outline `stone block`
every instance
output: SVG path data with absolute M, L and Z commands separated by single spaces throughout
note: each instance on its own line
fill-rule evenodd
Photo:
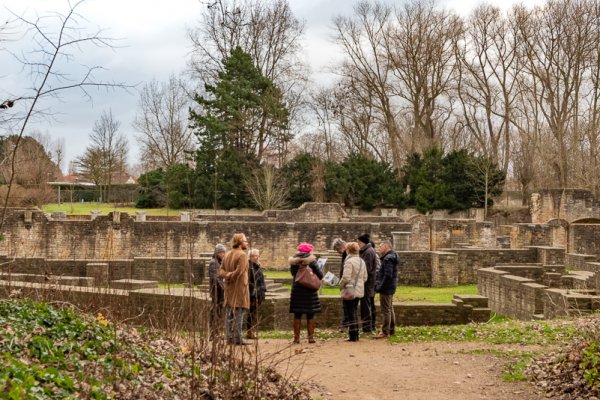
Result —
M 85 267 L 85 276 L 89 278 L 93 278 L 95 286 L 104 286 L 108 284 L 109 280 L 109 263 L 88 263 Z

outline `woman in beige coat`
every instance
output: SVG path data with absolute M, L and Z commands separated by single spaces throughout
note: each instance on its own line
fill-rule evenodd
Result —
M 242 339 L 242 327 L 245 312 L 250 307 L 249 292 L 248 270 L 249 266 L 248 257 L 245 251 L 248 247 L 248 242 L 244 233 L 235 233 L 232 239 L 232 250 L 226 253 L 222 261 L 220 275 L 224 282 L 224 303 L 226 315 L 225 324 L 225 332 L 227 343 L 232 344 L 242 345 L 249 344 Z
M 359 300 L 364 296 L 364 284 L 368 277 L 366 265 L 359 255 L 359 245 L 355 242 L 351 242 L 346 245 L 347 256 L 344 263 L 343 274 L 340 283 L 340 290 L 342 295 L 344 311 L 348 317 L 349 337 L 348 341 L 355 342 L 359 340 L 359 329 L 357 317 L 357 308 Z M 353 298 L 348 298 L 348 293 L 353 293 Z

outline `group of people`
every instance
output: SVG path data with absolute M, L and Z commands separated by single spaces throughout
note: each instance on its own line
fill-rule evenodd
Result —
M 263 271 L 259 261 L 260 253 L 258 249 L 248 249 L 248 242 L 246 236 L 242 233 L 235 233 L 231 242 L 232 248 L 229 252 L 223 244 L 217 244 L 209 265 L 209 282 L 211 302 L 210 319 L 211 335 L 217 336 L 224 317 L 225 337 L 228 344 L 244 345 L 249 343 L 243 339 L 244 320 L 248 339 L 256 339 L 256 328 L 258 320 L 258 308 L 265 298 L 266 292 L 266 285 Z
M 399 259 L 388 240 L 379 243 L 379 257 L 368 234 L 362 234 L 353 242 L 347 243 L 340 238 L 333 240 L 333 249 L 341 255 L 340 280 L 339 285 L 343 306 L 343 318 L 340 330 L 348 331 L 348 341 L 358 342 L 360 327 L 365 334 L 376 333 L 375 292 L 380 296 L 381 331 L 374 338 L 385 338 L 395 333 L 395 320 L 393 308 L 393 298 L 397 285 Z M 216 334 L 224 313 L 226 342 L 230 344 L 248 344 L 242 339 L 244 319 L 246 323 L 247 337 L 255 340 L 258 308 L 265 298 L 266 286 L 257 248 L 248 251 L 248 240 L 242 232 L 233 235 L 229 252 L 222 244 L 217 245 L 209 266 L 211 302 L 211 320 L 212 334 Z M 290 300 L 289 311 L 293 316 L 293 343 L 299 343 L 303 315 L 306 319 L 308 342 L 315 343 L 315 329 L 314 316 L 321 311 L 318 289 L 324 274 L 313 253 L 314 247 L 309 243 L 299 243 L 294 255 L 289 258 L 290 272 L 293 278 Z M 358 314 L 359 308 L 361 321 L 359 325 Z
M 393 250 L 390 241 L 384 240 L 379 244 L 379 257 L 375 250 L 375 246 L 368 234 L 363 234 L 357 238 L 355 242 L 347 243 L 340 238 L 333 240 L 333 249 L 341 255 L 340 280 L 339 286 L 342 293 L 343 305 L 343 316 L 340 331 L 348 331 L 349 336 L 348 341 L 359 341 L 359 327 L 366 334 L 376 334 L 376 318 L 375 293 L 379 293 L 381 322 L 381 331 L 374 337 L 378 339 L 385 338 L 395 333 L 395 316 L 393 308 L 393 299 L 397 286 L 399 257 Z M 361 320 L 360 327 L 357 314 L 359 307 Z M 349 297 L 348 292 L 352 293 Z

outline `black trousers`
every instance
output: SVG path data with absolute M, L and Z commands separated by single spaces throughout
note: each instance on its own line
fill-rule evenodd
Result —
M 360 303 L 362 326 L 362 332 L 367 333 L 374 332 L 376 328 L 375 329 L 376 319 L 376 310 L 374 302 L 374 297 L 368 297 L 366 296 L 360 299 Z
M 359 326 L 357 314 L 359 299 L 354 299 L 350 300 L 343 300 L 344 314 L 348 316 L 348 327 L 349 337 L 350 341 L 358 341 L 359 337 Z

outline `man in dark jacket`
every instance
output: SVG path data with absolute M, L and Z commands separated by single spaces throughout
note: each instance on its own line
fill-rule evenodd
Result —
M 364 286 L 364 297 L 360 301 L 360 305 L 362 325 L 362 329 L 364 333 L 370 333 L 375 331 L 376 310 L 374 302 L 377 261 L 377 255 L 368 234 L 363 234 L 356 239 L 360 247 L 360 256 L 366 264 L 368 278 Z
M 375 291 L 380 294 L 380 309 L 382 321 L 382 330 L 375 338 L 385 338 L 395 333 L 395 315 L 393 307 L 393 297 L 397 288 L 398 268 L 399 258 L 396 252 L 392 251 L 391 244 L 389 241 L 384 241 L 380 244 L 379 249 L 381 256 L 381 266 L 377 275 Z

